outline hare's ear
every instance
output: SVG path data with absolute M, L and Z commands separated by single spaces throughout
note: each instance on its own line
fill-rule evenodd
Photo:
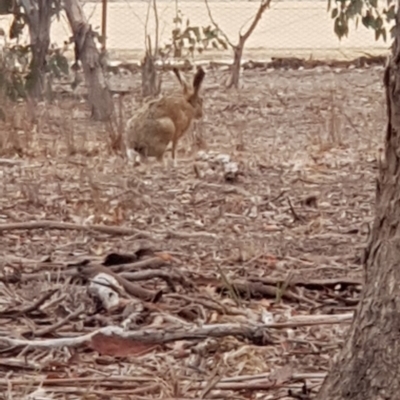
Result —
M 205 71 L 201 68 L 203 67 L 199 66 L 193 80 L 193 84 L 194 92 L 197 96 L 198 93 L 205 76 Z
M 189 90 L 188 84 L 187 83 L 184 78 L 182 80 L 182 78 L 179 71 L 175 66 L 173 69 L 173 71 L 183 89 L 184 94 L 187 94 Z

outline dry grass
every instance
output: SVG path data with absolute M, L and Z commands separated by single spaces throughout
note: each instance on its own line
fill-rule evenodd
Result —
M 4 337 L 24 339 L 64 338 L 82 335 L 108 325 L 122 325 L 140 333 L 160 330 L 166 334 L 196 331 L 215 323 L 227 330 L 232 323 L 251 329 L 273 318 L 277 322 L 313 314 L 341 314 L 352 311 L 357 301 L 362 276 L 360 259 L 373 213 L 376 160 L 383 137 L 385 118 L 381 68 L 336 71 L 320 68 L 307 71 L 244 72 L 244 88 L 237 92 L 220 88 L 221 72 L 209 72 L 205 84 L 207 114 L 201 128 L 207 151 L 227 154 L 239 165 L 240 173 L 232 183 L 226 181 L 217 162 L 196 159 L 193 141 L 189 136 L 180 143 L 178 169 L 169 169 L 156 163 L 134 167 L 114 149 L 106 126 L 89 121 L 86 105 L 68 99 L 32 110 L 21 104 L 12 112 L 16 117 L 0 129 L 0 224 L 49 220 L 59 222 L 130 227 L 121 236 L 86 230 L 56 229 L 5 230 L 0 225 L 1 279 L 0 301 L 1 399 L 20 399 L 43 385 L 47 398 L 64 399 L 220 398 L 233 399 L 258 398 L 287 399 L 288 389 L 299 390 L 305 381 L 314 394 L 341 344 L 347 324 L 304 326 L 265 330 L 265 337 L 232 335 L 202 339 L 186 337 L 150 346 L 134 340 L 117 342 L 111 350 L 93 339 L 83 346 L 48 349 L 9 345 Z M 137 272 L 130 277 L 152 292 L 162 288 L 164 294 L 158 302 L 139 304 L 125 293 L 131 311 L 99 312 L 82 279 L 75 279 L 72 264 L 85 259 L 96 265 L 110 253 L 134 253 L 146 240 L 154 249 L 149 256 L 114 271 Z M 135 105 L 127 97 L 124 104 L 127 112 Z M 274 370 L 279 375 L 266 379 Z M 132 320 L 125 320 L 133 312 Z

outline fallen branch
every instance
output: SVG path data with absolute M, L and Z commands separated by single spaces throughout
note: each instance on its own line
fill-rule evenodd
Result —
M 300 286 L 306 287 L 308 289 L 321 289 L 325 287 L 334 287 L 338 285 L 346 286 L 354 286 L 363 285 L 363 279 L 349 278 L 348 277 L 329 279 L 316 279 L 304 280 L 294 277 L 287 283 L 287 287 Z M 260 282 L 269 285 L 279 285 L 283 283 L 285 279 L 266 277 L 253 277 L 249 276 L 248 280 L 254 282 Z
M 136 238 L 155 239 L 154 234 L 134 228 L 121 227 L 117 226 L 97 225 L 86 225 L 46 220 L 38 221 L 3 224 L 0 224 L 0 232 L 4 232 L 16 230 L 50 229 L 65 230 L 72 230 L 103 233 L 111 235 L 124 236 L 124 235 L 133 236 Z M 192 232 L 188 233 L 182 232 L 176 232 L 168 230 L 164 231 L 159 231 L 155 233 L 168 237 L 184 239 L 191 239 L 205 238 L 216 239 L 217 235 L 207 232 Z
M 75 266 L 71 267 L 70 265 L 61 263 L 37 263 L 38 270 L 42 267 L 47 269 L 51 268 L 55 271 L 45 271 L 23 274 L 18 277 L 18 282 L 28 282 L 37 279 L 42 279 L 44 275 L 48 281 L 58 281 L 60 278 L 75 277 L 81 274 L 81 268 L 83 267 Z M 102 267 L 107 268 L 107 272 L 121 273 L 120 276 L 124 276 L 124 271 L 128 272 L 140 270 L 147 268 L 158 268 L 169 265 L 166 261 L 159 257 L 152 257 L 147 259 L 141 260 L 133 263 L 117 265 L 109 267 Z M 10 281 L 8 276 L 5 278 L 0 277 L 0 281 Z M 92 264 L 86 264 L 82 263 L 86 268 L 90 268 Z
M 165 260 L 159 257 L 152 257 L 146 259 L 131 263 L 116 265 L 109 267 L 111 269 L 115 272 L 132 272 L 138 270 L 142 270 L 146 268 L 155 269 L 168 265 L 169 265 Z
M 206 232 L 181 232 L 168 230 L 165 233 L 168 238 L 189 239 L 197 239 L 204 238 L 217 239 L 217 235 L 212 233 Z M 161 233 L 163 232 L 159 232 L 157 233 Z
M 180 331 L 164 329 L 158 330 L 124 331 L 122 327 L 112 326 L 101 328 L 85 335 L 69 338 L 61 338 L 37 340 L 21 339 L 16 339 L 5 336 L 0 337 L 0 343 L 9 346 L 26 346 L 34 348 L 48 348 L 71 347 L 79 346 L 91 341 L 93 337 L 97 335 L 108 336 L 114 335 L 135 341 L 154 344 L 162 344 L 182 340 L 200 340 L 212 337 L 219 338 L 230 336 L 245 338 L 255 341 L 259 340 L 268 336 L 267 329 L 282 329 L 296 327 L 351 322 L 354 313 L 346 313 L 348 314 L 330 315 L 321 315 L 298 317 L 286 322 L 257 325 L 225 324 L 206 325 L 201 328 L 197 328 L 186 331 Z M 271 339 L 267 339 L 268 343 L 273 344 L 274 343 Z
M 136 237 L 149 238 L 154 238 L 151 234 L 134 228 L 130 228 L 114 226 L 98 225 L 83 225 L 71 223 L 61 222 L 46 220 L 38 221 L 3 224 L 0 224 L 0 232 L 3 232 L 17 230 L 49 229 L 67 230 L 88 231 L 93 231 L 113 235 L 136 235 Z
M 180 284 L 184 287 L 189 289 L 193 289 L 194 285 L 191 281 L 182 274 L 177 271 L 166 271 L 154 269 L 155 270 L 149 270 L 134 272 L 123 272 L 118 275 L 130 281 L 137 281 L 148 280 L 158 278 L 164 280 L 167 284 L 172 290 L 171 291 L 175 292 L 173 283 L 174 281 Z

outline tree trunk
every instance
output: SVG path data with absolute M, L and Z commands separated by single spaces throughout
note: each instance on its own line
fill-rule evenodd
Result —
M 150 38 L 148 38 L 148 43 L 144 59 L 141 66 L 142 78 L 142 94 L 143 98 L 150 97 L 155 97 L 160 93 L 161 89 L 161 81 L 158 76 L 156 67 L 155 63 L 156 59 L 155 55 L 153 55 L 151 43 Z
M 387 112 L 387 129 L 385 143 L 385 157 L 379 167 L 376 194 L 376 214 L 370 239 L 365 254 L 365 284 L 360 303 L 357 309 L 348 337 L 339 357 L 325 380 L 317 397 L 320 400 L 366 400 L 397 399 L 400 395 L 400 258 L 400 84 L 400 29 L 397 28 L 393 48 L 393 54 L 385 71 L 384 82 L 386 90 Z M 400 8 L 398 8 L 397 24 L 400 20 Z
M 21 1 L 27 19 L 30 37 L 30 43 L 32 47 L 32 59 L 30 65 L 30 71 L 27 77 L 27 90 L 30 95 L 35 98 L 42 98 L 44 91 L 46 80 L 46 58 L 50 43 L 50 33 L 52 5 L 48 0 L 38 0 L 35 2 L 28 0 Z
M 100 54 L 96 46 L 94 38 L 94 34 L 84 15 L 82 8 L 78 0 L 65 0 L 64 5 L 68 20 L 73 32 L 75 44 L 75 52 L 77 59 L 81 60 L 88 91 L 88 100 L 92 110 L 92 117 L 96 120 L 106 121 L 110 119 L 113 111 L 113 104 L 111 94 L 107 84 L 101 64 Z
M 228 84 L 228 88 L 229 88 L 233 87 L 238 88 L 240 76 L 240 72 L 242 56 L 245 43 L 245 39 L 246 40 L 243 36 L 239 36 L 239 40 L 238 45 L 237 45 L 233 48 L 234 52 L 234 58 L 231 70 L 231 75 L 230 80 Z

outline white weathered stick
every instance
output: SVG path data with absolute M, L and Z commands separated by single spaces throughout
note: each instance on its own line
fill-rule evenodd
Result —
M 287 322 L 255 325 L 227 324 L 223 324 L 205 325 L 200 328 L 189 330 L 180 331 L 164 329 L 158 330 L 124 331 L 123 328 L 115 326 L 104 327 L 85 335 L 75 337 L 37 340 L 14 339 L 6 336 L 0 336 L 0 344 L 11 346 L 27 346 L 37 348 L 75 347 L 90 341 L 96 335 L 101 334 L 106 336 L 115 335 L 120 337 L 147 343 L 166 343 L 181 340 L 199 340 L 211 337 L 242 336 L 250 338 L 259 336 L 265 331 L 269 329 L 281 329 L 293 327 L 343 323 L 352 321 L 353 313 L 333 315 L 319 315 L 303 317 L 296 317 Z

